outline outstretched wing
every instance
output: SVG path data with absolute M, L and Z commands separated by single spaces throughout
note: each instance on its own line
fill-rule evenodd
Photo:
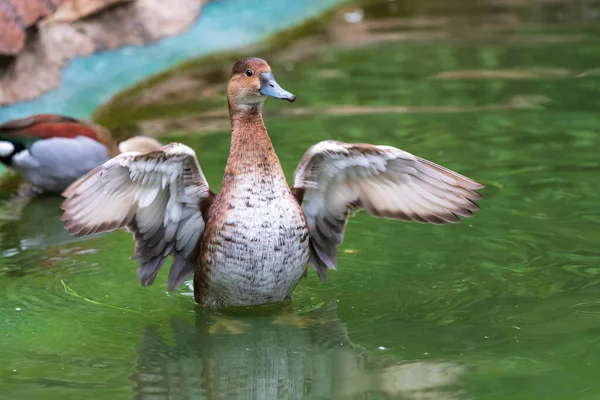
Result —
M 337 245 L 342 244 L 346 221 L 349 213 L 362 208 L 374 216 L 436 224 L 459 221 L 459 216 L 468 217 L 480 208 L 473 202 L 483 197 L 475 190 L 483 189 L 483 185 L 434 163 L 393 147 L 364 144 L 350 144 L 334 141 L 323 141 L 313 146 L 305 153 L 294 174 L 294 184 L 292 190 L 300 202 L 309 227 L 310 243 L 310 261 L 321 279 L 325 281 L 327 267 L 335 269 Z
M 193 150 L 179 143 L 173 143 L 147 153 L 122 153 L 91 171 L 69 186 L 63 194 L 66 199 L 63 203 L 63 220 L 68 231 L 73 235 L 82 236 L 115 230 L 127 226 L 133 233 L 135 241 L 134 259 L 139 263 L 138 278 L 144 286 L 152 284 L 158 271 L 168 256 L 173 253 L 173 260 L 168 279 L 168 290 L 173 290 L 181 284 L 193 273 L 197 259 L 199 240 L 205 225 L 200 209 L 201 202 L 211 201 L 213 197 Z

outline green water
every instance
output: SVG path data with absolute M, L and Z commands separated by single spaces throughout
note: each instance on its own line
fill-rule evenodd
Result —
M 166 294 L 166 271 L 162 271 L 153 287 L 143 288 L 137 283 L 130 234 L 119 232 L 75 242 L 64 233 L 59 218 L 59 198 L 41 198 L 20 211 L 21 220 L 5 220 L 0 229 L 3 274 L 0 278 L 0 398 L 5 399 L 235 399 L 310 399 L 367 398 L 439 399 L 600 399 L 600 205 L 598 150 L 600 146 L 600 29 L 589 5 L 556 2 L 503 6 L 487 2 L 393 2 L 365 2 L 365 24 L 348 25 L 340 21 L 347 7 L 276 53 L 272 66 L 280 84 L 298 96 L 296 104 L 267 101 L 266 125 L 289 178 L 305 150 L 313 143 L 328 138 L 393 145 L 456 170 L 487 185 L 478 215 L 458 225 L 432 226 L 374 219 L 361 212 L 349 222 L 344 245 L 339 249 L 338 268 L 323 285 L 313 273 L 297 287 L 291 307 L 230 315 L 208 315 L 195 305 L 189 288 Z M 229 59 L 205 69 L 195 65 L 126 94 L 97 114 L 98 119 L 115 130 L 168 130 L 164 141 L 181 141 L 195 148 L 212 188 L 218 189 L 228 152 L 227 118 L 218 113 L 225 109 L 222 83 Z M 169 86 L 173 76 L 186 77 L 190 87 L 161 97 L 159 87 Z M 223 319 L 233 320 L 234 333 L 215 329 Z

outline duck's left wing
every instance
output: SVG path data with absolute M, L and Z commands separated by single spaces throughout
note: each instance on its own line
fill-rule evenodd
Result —
M 191 275 L 195 268 L 200 237 L 204 230 L 205 224 L 200 207 L 206 208 L 213 197 L 193 150 L 179 143 L 172 143 L 157 150 L 145 153 L 122 153 L 91 171 L 72 184 L 63 194 L 66 199 L 63 204 L 65 226 L 72 235 L 81 236 L 110 231 L 125 227 L 133 232 L 135 243 L 134 259 L 139 263 L 138 278 L 144 286 L 152 284 L 158 271 L 168 256 L 173 253 L 173 260 L 168 279 L 168 289 L 172 290 L 181 284 Z
M 468 217 L 480 208 L 473 202 L 483 197 L 475 191 L 485 187 L 468 178 L 434 163 L 393 147 L 364 144 L 351 144 L 334 141 L 323 141 L 311 147 L 304 155 L 295 172 L 292 191 L 300 203 L 308 223 L 310 240 L 310 261 L 321 279 L 325 281 L 327 267 L 335 269 L 337 246 L 342 243 L 346 221 L 349 213 L 359 209 L 364 209 L 374 216 L 436 224 L 459 222 L 459 216 Z

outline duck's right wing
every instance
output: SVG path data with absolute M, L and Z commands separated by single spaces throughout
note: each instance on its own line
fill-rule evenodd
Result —
M 173 253 L 173 260 L 168 279 L 168 291 L 180 286 L 193 272 L 197 261 L 200 237 L 204 230 L 205 224 L 200 208 L 207 209 L 213 196 L 193 150 L 179 143 L 173 143 L 147 153 L 122 153 L 91 171 L 69 186 L 63 194 L 66 199 L 62 205 L 64 212 L 62 217 L 68 232 L 76 236 L 86 236 L 94 233 L 112 231 L 126 226 L 133 232 L 135 243 L 134 259 L 139 263 L 138 277 L 143 286 L 152 284 L 158 271 L 168 256 Z

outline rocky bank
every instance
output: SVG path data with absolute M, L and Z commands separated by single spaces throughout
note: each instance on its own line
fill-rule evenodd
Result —
M 206 0 L 0 0 L 0 105 L 9 104 L 34 98 L 58 85 L 60 81 L 62 68 L 72 57 L 89 55 L 95 52 L 110 50 L 131 44 L 141 45 L 184 31 L 196 20 Z

